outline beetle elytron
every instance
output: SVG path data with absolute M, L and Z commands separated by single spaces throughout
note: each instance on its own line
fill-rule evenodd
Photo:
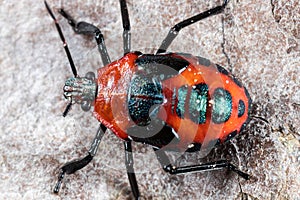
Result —
M 133 141 L 151 145 L 163 169 L 170 174 L 176 174 L 197 171 L 213 170 L 225 168 L 235 172 L 245 179 L 249 179 L 249 175 L 239 170 L 227 160 L 222 160 L 208 163 L 189 166 L 173 166 L 165 151 L 182 151 L 193 152 L 198 151 L 204 146 L 215 145 L 225 142 L 240 132 L 246 125 L 249 120 L 249 115 L 251 104 L 251 99 L 247 91 L 236 78 L 223 68 L 204 58 L 182 53 L 167 53 L 167 49 L 181 29 L 208 17 L 221 13 L 229 2 L 225 0 L 223 4 L 182 21 L 172 27 L 155 54 L 146 54 L 130 51 L 131 43 L 130 24 L 126 1 L 120 0 L 120 4 L 123 27 L 123 42 L 124 56 L 118 60 L 111 62 L 104 42 L 104 38 L 100 30 L 92 24 L 85 22 L 77 22 L 66 12 L 61 8 L 59 12 L 78 34 L 94 35 L 104 66 L 98 70 L 98 79 L 93 72 L 88 72 L 85 77 L 79 77 L 59 24 L 45 0 L 47 10 L 54 21 L 63 44 L 74 76 L 66 81 L 64 89 L 64 97 L 70 101 L 63 114 L 65 117 L 73 104 L 78 103 L 85 112 L 93 106 L 95 117 L 100 121 L 100 126 L 89 150 L 87 156 L 79 160 L 69 162 L 62 167 L 54 192 L 58 192 L 65 174 L 71 174 L 87 165 L 94 157 L 105 131 L 109 129 L 124 141 L 126 157 L 125 162 L 129 180 L 134 197 L 139 200 L 140 195 L 133 167 L 133 161 L 131 143 Z

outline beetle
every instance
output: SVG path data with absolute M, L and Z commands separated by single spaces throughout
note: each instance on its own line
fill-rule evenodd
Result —
M 120 4 L 123 28 L 123 44 L 124 56 L 115 61 L 111 62 L 104 40 L 104 37 L 99 28 L 87 22 L 77 22 L 64 10 L 60 8 L 59 13 L 68 20 L 75 33 L 94 36 L 97 43 L 104 67 L 98 69 L 98 77 L 92 72 L 88 72 L 83 78 L 78 75 L 69 49 L 59 24 L 46 1 L 45 5 L 48 12 L 54 21 L 72 70 L 74 77 L 67 79 L 64 88 L 64 96 L 69 102 L 63 114 L 65 117 L 70 110 L 72 105 L 77 103 L 81 105 L 82 110 L 87 111 L 94 107 L 94 116 L 100 121 L 100 126 L 89 150 L 87 156 L 81 159 L 69 162 L 61 167 L 57 183 L 54 188 L 55 193 L 59 192 L 65 174 L 71 174 L 87 165 L 92 160 L 107 129 L 111 130 L 116 136 L 123 140 L 125 149 L 125 164 L 133 195 L 137 199 L 141 198 L 134 171 L 131 142 L 136 142 L 151 145 L 164 171 L 173 174 L 221 169 L 227 168 L 247 180 L 251 177 L 246 173 L 241 171 L 227 160 L 222 160 L 188 166 L 175 166 L 167 156 L 166 151 L 193 152 L 214 147 L 219 144 L 227 141 L 242 131 L 249 121 L 249 115 L 251 108 L 251 98 L 246 88 L 230 73 L 222 67 L 204 58 L 185 53 L 175 53 L 166 51 L 181 29 L 199 21 L 222 12 L 228 3 L 228 0 L 224 0 L 223 4 L 184 20 L 172 27 L 155 54 L 144 54 L 138 51 L 131 51 L 131 45 L 130 22 L 127 7 L 125 0 L 120 0 Z

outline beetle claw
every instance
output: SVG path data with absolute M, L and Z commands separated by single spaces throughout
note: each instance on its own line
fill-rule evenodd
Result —
M 62 181 L 65 175 L 65 171 L 63 170 L 62 169 L 58 177 L 58 180 L 54 188 L 53 192 L 57 194 L 58 193 L 62 183 Z

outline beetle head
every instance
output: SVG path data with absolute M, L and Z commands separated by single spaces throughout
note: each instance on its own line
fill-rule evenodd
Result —
M 89 72 L 84 76 L 86 77 L 74 77 L 67 79 L 67 80 L 63 89 L 64 91 L 64 97 L 70 101 L 70 105 L 76 103 L 81 105 L 82 110 L 86 111 L 90 110 L 90 109 L 94 102 L 96 96 L 97 86 L 95 80 L 95 75 L 93 72 Z

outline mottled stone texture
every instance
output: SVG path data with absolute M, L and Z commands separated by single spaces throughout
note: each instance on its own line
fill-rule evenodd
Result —
M 183 30 L 169 50 L 190 53 L 204 57 L 225 67 L 239 78 L 248 89 L 254 103 L 252 115 L 266 119 L 268 123 L 256 118 L 251 121 L 246 130 L 230 142 L 213 151 L 208 159 L 228 158 L 253 177 L 250 181 L 243 180 L 234 174 L 221 171 L 174 176 L 168 175 L 161 170 L 149 146 L 134 145 L 135 155 L 135 167 L 141 193 L 145 199 L 300 199 L 300 163 L 299 145 L 300 133 L 300 45 L 300 5 L 298 0 L 276 0 L 266 1 L 244 0 L 230 0 L 224 14 L 212 17 Z M 90 112 L 84 113 L 76 105 L 65 119 L 61 116 L 66 104 L 62 95 L 62 89 L 65 79 L 71 75 L 67 60 L 57 33 L 42 1 L 27 0 L 0 1 L 0 82 L 0 120 L 0 199 L 132 199 L 128 182 L 125 172 L 123 145 L 113 134 L 107 134 L 103 140 L 97 156 L 91 164 L 77 173 L 66 178 L 59 196 L 51 193 L 60 166 L 67 161 L 79 157 L 84 156 L 97 129 L 97 121 Z M 58 14 L 56 9 L 62 6 L 77 19 L 89 21 L 100 27 L 104 35 L 112 60 L 119 58 L 122 54 L 122 28 L 118 1 L 91 0 L 83 1 L 48 1 L 61 23 L 80 75 L 84 75 L 88 71 L 94 71 L 102 65 L 93 38 L 75 35 L 66 22 Z M 170 26 L 185 18 L 221 3 L 215 1 L 181 0 L 175 1 L 141 0 L 137 1 L 129 0 L 128 5 L 132 28 L 132 49 L 149 53 L 153 53 L 167 33 Z M 193 154 L 185 157 L 179 164 L 200 162 L 198 154 Z

